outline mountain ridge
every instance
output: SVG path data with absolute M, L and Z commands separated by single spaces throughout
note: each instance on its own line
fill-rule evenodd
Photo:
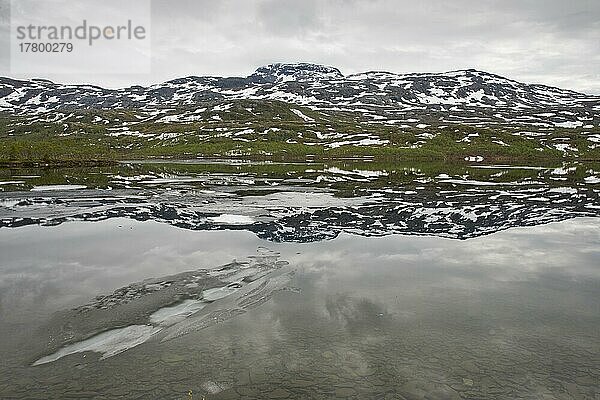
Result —
M 292 152 L 299 154 L 366 154 L 364 148 L 388 154 L 416 154 L 420 149 L 431 157 L 469 157 L 473 156 L 536 157 L 546 151 L 545 157 L 558 158 L 563 156 L 592 159 L 600 158 L 600 97 L 538 84 L 527 84 L 475 69 L 458 70 L 441 73 L 398 74 L 372 71 L 344 76 L 337 68 L 305 63 L 287 64 L 277 63 L 261 67 L 246 77 L 185 77 L 146 87 L 137 86 L 121 89 L 107 89 L 90 85 L 63 85 L 41 80 L 20 81 L 0 77 L 0 114 L 9 119 L 0 136 L 22 141 L 13 145 L 5 144 L 5 149 L 18 158 L 31 146 L 32 134 L 41 134 L 40 139 L 69 137 L 104 143 L 112 150 L 153 147 L 152 154 L 162 156 L 168 151 L 183 155 L 226 156 L 288 154 Z M 103 135 L 94 140 L 90 133 Z
M 536 86 L 562 90 L 594 98 L 600 98 L 600 94 L 594 94 L 549 84 L 537 83 L 525 83 L 515 79 L 491 72 L 474 68 L 469 68 L 457 69 L 439 72 L 420 72 L 398 73 L 387 70 L 372 70 L 344 75 L 338 68 L 321 64 L 305 63 L 301 62 L 297 63 L 285 63 L 279 62 L 257 67 L 252 74 L 245 76 L 194 75 L 189 75 L 175 78 L 147 85 L 134 84 L 134 85 L 112 88 L 108 88 L 94 84 L 63 83 L 44 78 L 37 77 L 26 79 L 15 78 L 7 76 L 0 76 L 0 83 L 8 81 L 21 83 L 32 82 L 38 82 L 67 87 L 84 87 L 95 88 L 110 91 L 120 91 L 137 88 L 149 88 L 179 81 L 186 80 L 211 79 L 245 79 L 257 74 L 261 70 L 274 66 L 311 66 L 327 68 L 339 72 L 341 78 L 349 78 L 362 75 L 375 74 L 382 74 L 390 76 L 427 76 L 446 75 L 454 73 L 460 73 L 473 72 L 517 83 L 525 84 L 529 86 Z
M 131 108 L 154 109 L 230 99 L 254 99 L 277 100 L 319 108 L 340 107 L 354 112 L 364 106 L 382 108 L 392 111 L 405 111 L 413 107 L 425 107 L 448 112 L 450 106 L 505 109 L 510 114 L 511 109 L 543 110 L 547 108 L 577 108 L 578 118 L 565 118 L 583 127 L 585 120 L 595 120 L 600 109 L 600 98 L 565 89 L 537 84 L 526 84 L 491 73 L 474 69 L 457 70 L 441 73 L 426 73 L 398 74 L 389 72 L 373 71 L 344 76 L 337 68 L 307 63 L 284 64 L 277 63 L 257 68 L 253 74 L 243 77 L 190 76 L 148 86 L 137 85 L 119 89 L 108 89 L 92 85 L 64 85 L 46 80 L 17 80 L 10 78 L 0 78 L 0 111 L 11 114 L 34 114 L 60 109 L 84 109 Z

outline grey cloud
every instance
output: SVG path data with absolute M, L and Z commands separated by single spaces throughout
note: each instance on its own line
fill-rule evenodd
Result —
M 8 71 L 10 68 L 10 32 L 9 28 L 10 24 L 10 0 L 0 0 L 0 71 Z
M 265 31 L 278 35 L 285 35 L 298 36 L 324 28 L 323 27 L 318 8 L 319 4 L 316 0 L 305 0 L 301 1 L 293 0 L 264 0 L 257 3 L 257 19 L 259 23 Z
M 153 71 L 151 75 L 123 76 L 61 76 L 58 80 L 76 82 L 83 81 L 112 86 L 140 83 L 147 84 L 187 75 L 247 75 L 260 65 L 273 62 L 313 62 L 336 66 L 346 74 L 370 70 L 386 70 L 394 72 L 437 72 L 465 68 L 477 68 L 523 81 L 548 84 L 593 93 L 600 93 L 600 3 L 596 0 L 491 0 L 469 1 L 465 0 L 416 2 L 404 0 L 166 0 L 152 0 Z

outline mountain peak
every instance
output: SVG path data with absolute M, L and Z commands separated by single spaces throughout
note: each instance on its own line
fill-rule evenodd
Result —
M 311 80 L 323 80 L 340 79 L 344 78 L 343 74 L 336 68 L 322 65 L 307 63 L 276 63 L 258 68 L 250 78 L 264 82 L 273 83 L 277 83 L 286 81 Z
M 406 110 L 427 110 L 428 116 L 432 112 L 438 112 L 454 121 L 472 121 L 463 117 L 471 116 L 474 108 L 480 109 L 482 121 L 488 121 L 491 110 L 495 110 L 494 118 L 506 121 L 518 116 L 523 117 L 528 111 L 531 122 L 543 127 L 562 126 L 597 126 L 600 99 L 571 91 L 539 85 L 528 85 L 484 71 L 467 69 L 437 73 L 407 73 L 399 74 L 382 71 L 374 71 L 344 76 L 337 68 L 309 63 L 277 63 L 260 67 L 249 77 L 194 76 L 176 79 L 157 85 L 110 90 L 88 85 L 62 85 L 40 80 L 19 81 L 0 77 L 0 111 L 17 114 L 40 113 L 52 110 L 131 108 L 136 106 L 146 110 L 197 104 L 228 99 L 249 99 L 274 100 L 333 109 L 366 112 L 381 112 L 380 118 L 386 119 L 398 112 Z M 570 108 L 569 114 L 555 110 Z

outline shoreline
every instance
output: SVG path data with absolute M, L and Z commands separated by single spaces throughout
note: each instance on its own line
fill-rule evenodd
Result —
M 387 162 L 391 163 L 414 162 L 449 162 L 461 165 L 485 165 L 502 163 L 511 165 L 515 163 L 531 165 L 559 165 L 578 162 L 589 163 L 600 162 L 600 159 L 590 158 L 553 158 L 509 157 L 501 156 L 483 157 L 483 160 L 475 161 L 466 159 L 460 156 L 453 157 L 433 156 L 400 157 L 364 156 L 359 155 L 355 156 L 327 157 L 312 155 L 301 157 L 279 157 L 256 155 L 249 155 L 229 157 L 223 156 L 199 156 L 195 157 L 177 156 L 133 157 L 118 159 L 108 159 L 96 158 L 76 160 L 69 159 L 61 160 L 0 160 L 0 169 L 21 168 L 54 168 L 87 167 L 116 166 L 122 164 L 139 163 L 219 163 L 252 162 L 281 164 L 327 162 Z

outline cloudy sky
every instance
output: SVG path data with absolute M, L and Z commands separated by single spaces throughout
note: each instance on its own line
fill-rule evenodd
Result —
M 374 70 L 384 70 L 401 73 L 416 72 L 438 72 L 468 68 L 480 69 L 526 82 L 542 83 L 600 95 L 600 0 L 431 0 L 425 1 L 381 0 L 152 0 L 152 69 L 150 74 L 127 75 L 111 74 L 35 74 L 60 82 L 92 83 L 110 87 L 153 83 L 188 75 L 246 76 L 259 66 L 274 62 L 311 62 L 336 66 L 345 74 Z M 0 52 L 0 71 L 4 76 L 31 77 L 12 73 L 7 69 L 6 52 Z M 8 18 L 0 16 L 0 31 L 7 31 Z

